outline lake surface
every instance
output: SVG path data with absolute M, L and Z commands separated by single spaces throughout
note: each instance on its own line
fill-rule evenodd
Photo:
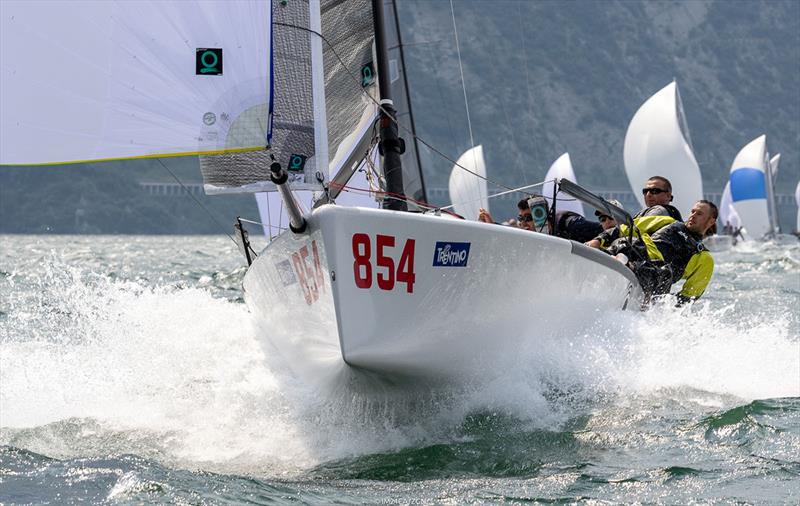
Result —
M 793 504 L 800 502 L 800 246 L 746 245 L 715 255 L 717 268 L 708 294 L 690 308 L 658 306 L 645 313 L 576 314 L 570 332 L 544 340 L 512 370 L 487 370 L 459 390 L 402 396 L 313 389 L 289 372 L 261 343 L 240 292 L 244 261 L 228 238 L 156 236 L 0 236 L 0 503 L 353 504 L 449 504 L 519 502 Z M 536 324 L 534 296 L 530 305 L 532 329 Z

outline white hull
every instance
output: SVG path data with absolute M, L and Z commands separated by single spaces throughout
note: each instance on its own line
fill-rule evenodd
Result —
M 537 338 L 555 335 L 578 314 L 640 308 L 641 290 L 630 270 L 607 255 L 574 242 L 514 228 L 417 214 L 326 205 L 308 215 L 308 232 L 301 235 L 287 233 L 272 242 L 256 259 L 243 280 L 246 300 L 257 319 L 270 348 L 282 354 L 292 369 L 302 376 L 319 375 L 340 369 L 343 363 L 391 377 L 458 379 L 494 357 L 512 356 Z M 394 282 L 390 284 L 388 263 L 394 264 Z M 384 243 L 394 242 L 394 247 L 378 247 L 378 234 Z M 449 255 L 442 254 L 446 242 L 450 243 Z M 369 243 L 369 261 L 365 253 L 365 243 Z M 362 288 L 357 287 L 356 276 L 360 277 Z

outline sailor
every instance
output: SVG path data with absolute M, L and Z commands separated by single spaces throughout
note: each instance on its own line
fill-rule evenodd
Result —
M 617 226 L 617 223 L 615 219 L 604 212 L 600 210 L 596 210 L 594 214 L 598 219 L 603 231 L 611 229 Z M 620 202 L 612 199 L 607 201 L 610 203 L 620 208 L 624 208 Z
M 588 246 L 597 241 L 612 255 L 622 253 L 630 259 L 629 266 L 637 276 L 643 289 L 649 296 L 669 293 L 670 287 L 681 279 L 687 280 L 678 294 L 679 305 L 699 298 L 704 292 L 712 276 L 714 263 L 710 254 L 702 244 L 702 240 L 715 226 L 718 213 L 716 205 L 706 200 L 700 200 L 693 206 L 688 220 L 684 223 L 669 216 L 644 216 L 636 218 L 633 243 L 629 243 L 624 227 L 617 227 L 617 235 L 623 235 L 609 244 L 604 242 L 604 236 L 610 237 L 609 231 L 604 232 L 594 241 L 589 241 Z
M 580 242 L 584 242 L 596 236 L 603 231 L 601 224 L 589 221 L 579 214 L 571 211 L 564 211 L 556 212 L 554 216 L 550 216 L 545 198 L 535 197 L 531 199 L 522 199 L 516 204 L 519 212 L 516 221 L 516 226 L 526 230 L 540 232 Z M 494 223 L 492 216 L 482 207 L 479 211 L 479 221 L 487 223 Z M 529 202 L 541 200 L 534 205 L 541 214 L 542 225 L 538 226 Z
M 517 205 L 519 213 L 516 220 L 509 224 L 511 224 L 523 229 L 531 231 L 534 231 L 534 219 L 527 198 L 519 201 Z M 485 208 L 480 208 L 479 211 L 478 221 L 486 223 L 495 223 L 490 213 Z
M 576 241 L 583 243 L 601 233 L 604 229 L 601 223 L 591 221 L 587 220 L 579 214 L 572 211 L 555 212 L 554 219 L 550 222 L 558 225 L 554 227 L 551 227 L 552 235 Z
M 659 216 L 670 217 L 677 221 L 683 221 L 680 212 L 673 206 L 669 204 L 673 199 L 671 184 L 669 180 L 661 176 L 653 176 L 648 179 L 642 191 L 644 198 L 646 207 L 633 216 L 635 223 L 638 218 L 650 216 Z M 598 237 L 586 243 L 587 245 L 597 248 L 609 244 L 620 237 L 618 227 L 608 229 L 604 228 L 603 237 Z

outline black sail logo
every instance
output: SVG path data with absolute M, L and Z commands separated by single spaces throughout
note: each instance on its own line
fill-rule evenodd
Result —
M 223 75 L 223 54 L 221 48 L 196 48 L 196 75 Z

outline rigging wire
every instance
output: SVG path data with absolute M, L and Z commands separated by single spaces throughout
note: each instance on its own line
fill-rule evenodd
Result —
M 453 0 L 450 0 L 450 7 L 457 53 L 460 74 L 464 99 L 468 127 L 470 139 L 470 148 L 474 148 L 475 146 L 472 127 L 471 123 L 469 105 L 465 82 L 462 61 L 455 16 L 454 11 Z
M 327 38 L 320 33 L 305 27 L 281 22 L 274 22 L 273 25 L 297 29 L 319 36 L 331 50 L 331 51 L 342 66 L 367 99 L 374 103 L 378 108 L 381 111 L 389 117 L 388 113 L 378 100 L 373 97 L 362 88 L 360 79 L 355 75 Z M 420 143 L 424 145 L 442 158 L 465 171 L 496 186 L 512 191 L 518 191 L 500 182 L 479 174 L 463 166 L 453 159 L 420 137 L 416 135 L 408 128 L 398 122 L 394 117 L 393 122 L 397 125 L 399 129 L 410 135 Z
M 155 158 L 158 162 L 176 181 L 197 204 L 203 209 L 229 239 L 238 246 L 238 244 L 234 238 L 227 232 L 225 227 L 220 223 L 207 207 L 202 204 L 185 185 L 163 161 L 159 158 Z

